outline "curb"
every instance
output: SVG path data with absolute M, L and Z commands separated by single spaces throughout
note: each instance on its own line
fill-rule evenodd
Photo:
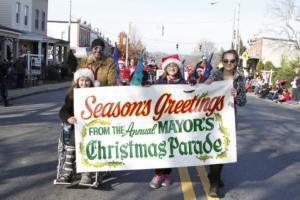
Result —
M 8 90 L 8 95 L 7 99 L 10 101 L 11 100 L 17 99 L 28 96 L 44 93 L 48 92 L 57 91 L 63 89 L 68 88 L 71 86 L 71 82 L 67 81 L 69 82 L 65 82 L 53 84 L 47 84 L 35 87 L 20 89 L 12 90 Z M 2 98 L 1 100 L 0 98 L 0 102 L 3 102 Z
M 247 93 L 247 97 L 248 95 L 252 97 L 253 97 L 262 101 L 270 102 L 274 104 L 275 105 L 276 105 L 287 108 L 294 109 L 300 109 L 300 104 L 296 105 L 289 104 L 284 102 L 280 103 L 276 103 L 272 101 L 265 98 L 260 98 L 256 95 L 252 93 Z
M 64 86 L 66 87 L 55 88 L 51 89 L 47 89 L 39 91 L 32 92 L 25 94 L 21 94 L 17 96 L 13 96 L 6 98 L 9 100 L 19 99 L 20 98 L 34 95 L 43 93 L 55 91 L 67 88 L 69 88 L 69 86 Z

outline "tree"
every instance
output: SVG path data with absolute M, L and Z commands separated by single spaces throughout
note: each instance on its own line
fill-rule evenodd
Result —
M 294 75 L 294 69 L 292 64 L 300 60 L 298 59 L 297 59 L 293 61 L 288 61 L 287 58 L 283 57 L 282 56 L 281 63 L 281 67 L 279 68 L 275 68 L 275 70 L 272 77 L 273 82 L 275 82 L 279 80 L 287 80 L 286 87 L 290 87 L 291 86 L 290 83 L 293 79 Z
M 290 82 L 293 80 L 294 72 L 291 66 L 287 65 L 285 66 L 284 66 L 280 68 L 273 74 L 273 79 L 272 77 L 273 82 L 275 82 L 279 80 L 287 80 L 286 86 L 289 87 L 290 87 Z
M 192 55 L 185 55 L 186 63 L 190 63 L 194 66 L 195 64 L 199 62 L 203 55 L 204 56 L 209 57 L 211 53 L 215 53 L 214 54 L 212 62 L 213 64 L 218 62 L 214 62 L 218 56 L 218 51 L 216 48 L 214 43 L 208 40 L 202 39 L 204 40 L 200 40 L 196 45 L 196 46 L 191 54 Z
M 266 61 L 265 63 L 261 60 L 259 60 L 258 64 L 257 62 L 256 70 L 260 75 L 264 69 L 265 70 L 270 71 L 271 69 L 274 70 L 276 69 L 274 65 L 271 61 Z
M 256 70 L 260 75 L 261 73 L 264 68 L 264 64 L 262 60 L 259 60 L 258 64 L 257 62 Z
M 128 44 L 128 57 L 129 59 L 134 58 L 132 59 L 138 60 L 139 57 L 142 52 L 146 52 L 146 49 L 141 39 L 140 40 L 137 36 L 136 30 L 133 28 L 131 28 L 131 34 L 129 35 Z M 126 40 L 128 36 L 125 32 L 120 32 L 119 34 L 118 45 L 119 46 L 117 46 L 120 53 L 119 56 L 125 57 L 126 55 Z
M 129 47 L 129 58 L 134 58 L 132 59 L 138 60 L 140 56 L 141 53 L 144 52 L 144 56 L 146 56 L 146 48 L 142 41 L 142 38 L 139 36 L 138 31 L 136 28 L 131 26 L 131 29 L 129 37 L 130 38 Z M 144 59 L 146 59 L 145 57 Z
M 241 38 L 240 37 L 239 48 L 239 55 L 241 55 L 245 52 L 247 48 L 245 47 Z
M 198 54 L 208 56 L 212 53 L 217 51 L 217 48 L 216 48 L 214 43 L 212 41 L 206 40 L 202 39 L 204 40 L 199 41 L 197 44 L 196 48 L 194 50 L 193 54 L 200 55 Z
M 284 34 L 288 39 L 293 40 L 294 40 L 296 44 L 296 48 L 300 50 L 300 1 L 298 0 L 273 0 L 271 5 L 270 6 L 270 11 L 272 19 L 274 19 L 278 20 L 277 24 L 278 24 L 279 21 L 280 26 L 276 25 L 277 26 L 272 27 L 274 30 L 280 34 Z M 279 27 L 278 31 L 275 27 Z
M 293 70 L 300 67 L 300 57 L 299 57 L 295 58 L 295 59 L 290 61 L 290 66 L 291 66 Z
M 272 69 L 273 71 L 275 67 L 274 64 L 270 61 L 266 61 L 264 65 L 264 70 L 268 70 L 268 71 Z
M 120 53 L 119 56 L 121 57 L 125 57 L 126 51 L 126 42 L 127 34 L 124 32 L 120 32 L 118 38 L 117 47 Z

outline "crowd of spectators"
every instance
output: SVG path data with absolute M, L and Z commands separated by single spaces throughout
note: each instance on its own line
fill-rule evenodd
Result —
M 285 102 L 291 104 L 299 104 L 300 106 L 300 68 L 296 68 L 295 71 L 295 75 L 293 81 L 291 82 L 292 88 L 288 88 L 287 85 L 287 80 L 278 80 L 274 83 L 273 84 L 269 84 L 268 80 L 264 79 L 261 75 L 256 75 L 253 77 L 246 77 L 246 82 L 245 84 L 247 92 L 249 92 L 253 93 L 259 97 L 260 98 L 265 98 L 269 100 L 274 102 L 279 103 Z

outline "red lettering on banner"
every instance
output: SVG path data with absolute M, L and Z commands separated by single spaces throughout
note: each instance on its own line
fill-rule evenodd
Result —
M 82 119 L 87 120 L 91 118 L 93 116 L 94 118 L 107 117 L 109 118 L 114 117 L 114 118 L 122 116 L 122 117 L 133 116 L 146 116 L 150 114 L 151 108 L 151 104 L 152 100 L 148 100 L 135 102 L 125 102 L 122 106 L 120 100 L 119 102 L 97 103 L 97 99 L 95 96 L 91 96 L 86 98 L 85 102 L 85 106 L 86 110 L 81 110 L 81 115 Z
M 169 115 L 182 113 L 183 114 L 189 112 L 189 113 L 196 112 L 202 112 L 206 113 L 206 117 L 211 115 L 216 111 L 214 110 L 220 111 L 223 109 L 224 103 L 224 96 L 219 96 L 211 98 L 209 97 L 201 98 L 196 96 L 192 99 L 184 100 L 175 100 L 171 98 L 172 94 L 168 93 L 163 93 L 165 94 L 161 95 L 157 102 L 155 106 L 154 111 L 155 116 L 151 117 L 156 121 L 162 118 L 163 113 L 168 113 Z
M 163 114 L 166 113 L 170 115 L 197 112 L 202 112 L 206 114 L 206 116 L 210 116 L 216 111 L 221 111 L 224 106 L 224 96 L 206 97 L 201 97 L 195 96 L 191 99 L 185 99 L 187 100 L 179 99 L 172 99 L 172 93 L 163 93 L 158 99 L 155 105 L 154 110 L 154 116 L 151 118 L 156 121 L 162 118 Z M 109 102 L 107 103 L 97 102 L 97 96 L 88 96 L 85 101 L 85 109 L 81 111 L 81 115 L 82 119 L 87 120 L 92 117 L 97 118 L 103 117 L 104 118 L 116 118 L 121 116 L 124 117 L 137 116 L 135 117 L 144 116 L 148 116 L 151 111 L 151 99 L 142 101 L 138 101 L 130 102 L 128 101 L 123 103 L 119 101 L 117 102 Z
M 88 102 L 89 99 L 92 98 L 92 103 L 95 103 L 96 101 L 96 97 L 94 96 L 89 96 L 91 97 L 87 97 L 85 101 L 85 105 L 88 111 L 89 111 L 89 115 L 86 117 L 84 117 L 85 111 L 83 111 L 85 110 L 81 111 L 81 115 L 82 119 L 87 120 L 91 118 L 93 113 L 93 111 Z

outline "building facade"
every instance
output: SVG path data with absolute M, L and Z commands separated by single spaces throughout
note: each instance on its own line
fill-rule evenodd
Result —
M 22 32 L 14 29 L 9 28 L 5 26 L 0 25 L 0 62 L 6 61 L 10 61 L 16 59 L 16 57 L 12 57 L 17 55 L 18 39 Z
M 17 58 L 19 54 L 26 53 L 34 54 L 40 56 L 42 60 L 43 65 L 49 65 L 48 58 L 52 56 L 51 63 L 56 62 L 59 58 L 63 59 L 66 55 L 56 55 L 56 53 L 59 53 L 59 50 L 55 50 L 60 48 L 65 49 L 60 51 L 61 54 L 66 53 L 69 45 L 66 41 L 58 40 L 51 38 L 47 36 L 47 29 L 48 7 L 48 0 L 0 0 L 0 25 L 4 26 L 10 29 L 13 29 L 21 33 L 18 37 L 13 40 L 7 40 L 2 44 L 3 53 L 1 50 L 2 57 L 7 57 L 8 54 L 12 54 L 11 56 L 13 61 Z M 7 49 L 13 49 L 13 51 L 7 51 Z M 50 51 L 50 56 L 48 49 L 54 49 Z
M 247 50 L 249 57 L 250 62 L 254 60 L 262 60 L 263 62 L 270 61 L 274 64 L 275 67 L 280 67 L 281 62 L 282 58 L 286 58 L 288 60 L 292 60 L 300 56 L 300 50 L 296 48 L 296 42 L 291 40 L 288 40 L 272 38 L 262 37 L 263 38 L 258 38 L 251 40 L 250 45 L 250 46 Z
M 93 40 L 97 38 L 101 38 L 105 40 L 105 54 L 110 55 L 111 55 L 112 47 L 110 40 L 108 38 L 104 39 L 101 34 L 97 28 L 96 29 L 91 26 L 91 24 L 88 24 L 84 21 L 83 23 L 79 18 L 77 21 L 73 21 L 71 22 L 70 33 L 70 48 L 74 50 L 75 50 L 75 56 L 80 58 L 81 57 L 87 56 L 90 51 L 90 47 Z M 48 25 L 48 34 L 50 37 L 64 39 L 64 40 L 68 40 L 68 36 L 69 22 L 67 21 L 60 21 L 48 20 L 47 27 Z

